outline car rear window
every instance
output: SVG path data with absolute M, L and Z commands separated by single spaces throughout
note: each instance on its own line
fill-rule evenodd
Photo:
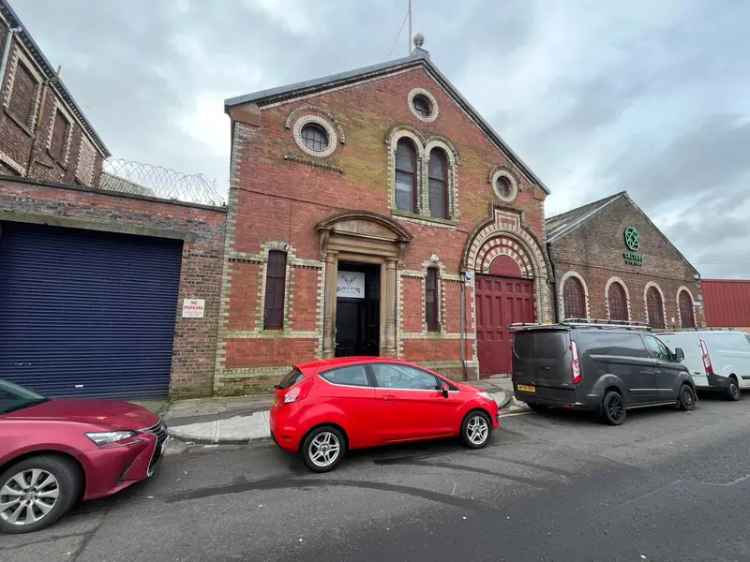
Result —
M 521 359 L 541 358 L 542 359 L 559 359 L 565 356 L 569 345 L 569 336 L 567 331 L 557 330 L 550 330 L 548 331 L 538 331 L 516 332 L 514 340 L 514 352 L 517 357 Z
M 284 389 L 289 388 L 303 379 L 304 375 L 297 369 L 294 369 L 284 376 L 277 388 Z
M 369 383 L 366 372 L 365 367 L 360 365 L 356 365 L 335 369 L 321 374 L 321 377 L 330 382 L 336 384 L 351 386 L 369 386 Z

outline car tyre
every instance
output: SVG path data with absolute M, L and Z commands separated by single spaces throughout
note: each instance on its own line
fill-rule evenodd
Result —
M 323 473 L 333 470 L 342 460 L 346 452 L 346 441 L 342 432 L 337 428 L 333 426 L 320 426 L 310 431 L 305 438 L 302 445 L 301 452 L 304 463 L 311 471 L 318 473 Z
M 602 403 L 602 410 L 601 414 L 604 422 L 610 425 L 621 425 L 626 420 L 627 414 L 623 397 L 619 392 L 612 390 L 605 393 Z
M 683 384 L 681 387 L 679 392 L 677 405 L 680 410 L 685 411 L 689 411 L 694 409 L 696 404 L 696 395 L 694 390 L 687 384 Z
M 461 426 L 461 440 L 466 447 L 473 449 L 478 449 L 486 447 L 489 442 L 492 432 L 492 426 L 490 418 L 485 412 L 475 410 L 466 415 Z
M 727 388 L 726 395 L 727 399 L 731 401 L 739 401 L 741 398 L 741 391 L 736 377 L 733 374 L 729 379 L 729 383 Z
M 75 503 L 80 498 L 82 481 L 80 470 L 74 462 L 61 457 L 46 455 L 41 455 L 23 460 L 7 468 L 0 476 L 0 532 L 15 534 L 33 532 L 50 526 L 62 517 Z

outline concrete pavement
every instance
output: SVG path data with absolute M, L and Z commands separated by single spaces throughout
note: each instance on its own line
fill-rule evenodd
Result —
M 272 403 L 272 395 L 260 395 L 236 398 L 216 398 L 178 401 L 171 404 L 162 415 L 169 427 L 169 435 L 184 442 L 193 443 L 226 444 L 244 444 L 254 440 L 270 439 L 269 426 L 269 410 Z M 472 385 L 487 391 L 498 404 L 501 409 L 507 412 L 516 412 L 525 409 L 525 405 L 513 400 L 512 384 L 509 377 L 497 376 L 477 381 L 468 381 Z

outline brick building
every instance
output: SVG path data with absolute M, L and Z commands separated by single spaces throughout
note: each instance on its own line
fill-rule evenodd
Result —
M 510 357 L 509 322 L 553 319 L 553 296 L 550 272 L 544 248 L 543 204 L 548 190 L 429 59 L 419 44 L 410 56 L 374 66 L 230 99 L 224 103 L 232 125 L 231 173 L 219 350 L 217 354 L 216 391 L 227 392 L 270 384 L 293 363 L 320 357 L 357 354 L 396 356 L 415 361 L 460 378 L 508 371 Z
M 659 329 L 703 326 L 703 301 L 699 273 L 624 191 L 614 195 L 546 219 L 547 246 L 555 274 L 558 318 L 583 318 L 640 321 Z
M 51 396 L 96 396 L 138 398 L 206 395 L 212 393 L 224 244 L 225 207 L 175 200 L 139 183 L 113 176 L 101 183 L 103 159 L 109 152 L 26 29 L 5 0 L 0 0 L 0 43 L 2 67 L 0 89 L 0 363 L 0 376 Z
M 724 279 L 703 279 L 701 283 L 704 297 L 705 321 L 707 326 L 719 328 L 737 328 L 750 332 L 750 280 Z

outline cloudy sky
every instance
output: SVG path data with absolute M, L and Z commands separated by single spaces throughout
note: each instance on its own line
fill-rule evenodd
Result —
M 415 31 L 423 31 L 431 58 L 553 191 L 546 208 L 550 215 L 625 188 L 706 277 L 750 277 L 750 32 L 750 1 L 631 0 L 627 2 L 587 0 L 415 0 Z M 224 98 L 404 56 L 407 48 L 406 30 L 396 39 L 405 14 L 406 0 L 324 0 L 318 3 L 304 0 L 127 0 L 9 0 L 53 64 L 61 66 L 65 82 L 115 156 L 164 165 L 187 173 L 203 172 L 225 189 L 228 173 L 229 125 L 222 108 Z

